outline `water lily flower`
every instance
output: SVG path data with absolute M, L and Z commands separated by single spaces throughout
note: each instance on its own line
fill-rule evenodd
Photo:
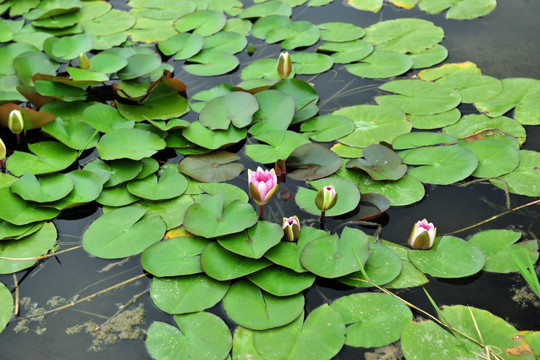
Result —
M 279 56 L 278 60 L 277 71 L 278 75 L 282 80 L 287 79 L 292 71 L 292 62 L 289 53 L 286 51 L 282 51 Z
M 259 166 L 256 171 L 248 170 L 248 174 L 249 194 L 259 206 L 259 218 L 262 218 L 263 207 L 272 197 L 276 192 L 278 188 L 277 182 L 277 178 L 274 169 L 268 170 L 264 170 Z
M 282 227 L 284 231 L 284 236 L 285 240 L 290 241 L 297 241 L 300 230 L 300 225 L 299 220 L 297 216 L 292 216 L 288 218 L 284 217 L 283 218 L 283 222 Z
M 418 221 L 414 226 L 409 239 L 409 244 L 412 248 L 420 250 L 429 249 L 433 246 L 436 235 L 436 228 L 433 223 L 429 223 L 426 219 L 421 220 L 423 221 Z
M 338 195 L 335 189 L 332 185 L 328 185 L 330 186 L 325 186 L 319 189 L 316 195 L 315 202 L 320 211 L 326 211 L 334 207 L 337 201 Z

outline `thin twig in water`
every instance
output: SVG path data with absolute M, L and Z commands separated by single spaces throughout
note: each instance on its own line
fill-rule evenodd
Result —
M 93 333 L 98 331 L 104 326 L 108 324 L 113 319 L 121 313 L 128 307 L 132 304 L 136 302 L 138 299 L 150 291 L 147 289 L 142 292 L 136 295 L 128 302 L 119 309 L 113 316 L 108 319 L 102 324 L 93 329 Z
M 19 287 L 16 275 L 14 272 L 13 275 L 15 295 L 14 316 L 16 316 L 16 318 L 19 314 L 19 306 L 20 302 L 19 297 Z

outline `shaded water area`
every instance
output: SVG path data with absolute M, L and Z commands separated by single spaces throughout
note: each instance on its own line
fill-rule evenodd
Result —
M 122 262 L 95 258 L 78 249 L 41 262 L 35 268 L 18 273 L 20 298 L 25 299 L 21 306 L 19 319 L 14 319 L 0 335 L 0 360 L 45 359 L 150 359 L 144 344 L 144 332 L 154 320 L 174 324 L 172 316 L 161 311 L 154 306 L 148 294 L 142 295 L 123 313 L 124 317 L 114 324 L 110 322 L 94 333 L 93 327 L 103 324 L 123 305 L 148 288 L 152 278 L 143 277 L 69 308 L 51 314 L 42 319 L 21 320 L 37 307 L 48 310 L 92 294 L 143 274 L 139 255 Z M 315 24 L 334 21 L 348 22 L 365 28 L 377 21 L 403 17 L 412 17 L 426 19 L 443 28 L 446 36 L 441 44 L 449 50 L 448 62 L 472 61 L 486 74 L 497 78 L 522 77 L 540 79 L 540 47 L 538 43 L 540 32 L 540 2 L 531 0 L 499 0 L 496 9 L 485 17 L 469 21 L 445 20 L 444 14 L 430 15 L 417 9 L 405 10 L 386 4 L 380 13 L 374 14 L 352 10 L 336 0 L 333 4 L 319 8 L 298 7 L 293 10 L 293 20 L 308 20 Z M 405 245 L 413 223 L 425 217 L 437 225 L 440 236 L 482 221 L 506 210 L 504 192 L 488 183 L 477 183 L 466 186 L 426 186 L 426 197 L 414 205 L 390 208 L 384 216 L 374 220 L 382 225 L 381 238 Z M 463 304 L 485 309 L 506 320 L 521 330 L 540 330 L 540 307 L 521 292 L 526 282 L 517 274 L 505 275 L 481 272 L 471 277 L 457 280 L 431 279 L 424 287 L 439 305 Z M 346 106 L 374 103 L 373 97 L 381 93 L 376 87 L 388 80 L 371 80 L 355 77 L 344 70 L 327 72 L 316 77 L 297 76 L 312 83 L 320 96 L 320 114 L 324 115 Z M 79 245 L 85 229 L 102 211 L 95 204 L 64 212 L 54 222 L 58 230 L 61 249 Z M 535 239 L 540 233 L 540 208 L 533 206 L 501 217 L 478 227 L 455 235 L 464 238 L 481 230 L 494 229 L 509 229 L 523 231 L 525 239 Z M 308 312 L 324 303 L 359 290 L 337 285 L 333 282 L 319 280 L 306 294 L 306 308 Z M 223 82 L 234 84 L 240 82 L 239 69 L 233 73 L 209 79 L 188 75 L 177 65 L 174 77 L 187 83 L 187 97 Z M 280 49 L 278 45 L 268 45 L 257 39 L 250 39 L 257 49 L 252 57 L 243 52 L 238 55 L 242 67 L 259 58 L 278 56 Z M 285 210 L 267 206 L 266 219 L 280 224 L 282 215 L 295 213 L 301 218 L 314 218 L 303 212 L 290 199 Z M 421 288 L 397 290 L 398 295 L 427 311 L 435 313 Z M 540 152 L 540 127 L 527 126 L 527 140 L 522 148 Z M 361 359 L 367 350 L 345 346 L 334 359 Z M 510 195 L 512 208 L 535 200 L 527 196 Z M 243 173 L 231 182 L 247 191 L 247 182 Z M 161 156 L 174 164 L 180 161 L 181 157 L 167 152 Z M 0 281 L 12 289 L 12 275 L 0 275 Z M 340 225 L 346 219 L 328 220 L 330 230 Z M 220 303 L 211 310 L 227 319 Z M 294 193 L 298 184 L 288 180 L 288 189 Z M 474 108 L 459 107 L 463 114 L 472 113 Z M 245 158 L 246 169 L 257 165 L 251 160 Z M 364 231 L 373 236 L 374 228 L 364 227 Z M 185 118 L 194 119 L 196 114 L 191 113 Z M 88 153 L 81 163 L 93 157 Z M 415 75 L 414 70 L 403 77 Z M 122 8 L 121 2 L 112 2 Z

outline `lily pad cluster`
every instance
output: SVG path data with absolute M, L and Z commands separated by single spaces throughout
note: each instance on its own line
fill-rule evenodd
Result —
M 0 62 L 4 63 L 0 93 L 0 125 L 9 145 L 5 173 L 0 174 L 0 274 L 10 274 L 33 266 L 40 255 L 56 250 L 57 231 L 51 220 L 75 207 L 100 205 L 103 213 L 87 227 L 81 243 L 92 256 L 114 259 L 140 255 L 143 268 L 153 277 L 149 296 L 158 308 L 174 316 L 175 325 L 157 321 L 149 326 L 146 343 L 149 354 L 158 360 L 182 356 L 200 359 L 250 358 L 255 359 L 332 359 L 344 345 L 364 348 L 385 346 L 401 339 L 406 356 L 432 360 L 436 348 L 419 348 L 418 340 L 431 330 L 450 353 L 473 359 L 483 346 L 520 350 L 524 342 L 512 326 L 484 310 L 447 307 L 442 311 L 451 326 L 463 332 L 450 334 L 431 321 L 414 322 L 411 309 L 397 298 L 381 292 L 363 292 L 342 297 L 314 309 L 307 309 L 304 294 L 319 278 L 356 288 L 383 286 L 390 289 L 417 287 L 434 278 L 462 278 L 484 271 L 502 273 L 519 271 L 511 256 L 538 261 L 538 241 L 522 239 L 519 232 L 501 229 L 480 232 L 467 240 L 451 236 L 438 237 L 430 250 L 414 250 L 373 237 L 349 225 L 340 231 L 318 229 L 304 221 L 297 242 L 285 242 L 278 218 L 259 219 L 243 186 L 238 186 L 247 162 L 285 168 L 281 182 L 297 187 L 289 195 L 306 217 L 321 215 L 314 201 L 319 188 L 331 184 L 340 196 L 326 216 L 338 219 L 366 220 L 378 217 L 391 206 L 411 205 L 425 197 L 424 184 L 448 185 L 472 178 L 486 179 L 511 193 L 539 197 L 539 152 L 519 149 L 526 139 L 525 126 L 540 124 L 539 80 L 519 78 L 497 79 L 483 74 L 474 63 L 447 64 L 383 83 L 372 104 L 359 104 L 322 114 L 316 86 L 293 76 L 344 69 L 361 78 L 390 78 L 441 63 L 448 54 L 440 44 L 445 32 L 426 19 L 386 20 L 364 28 L 339 22 L 318 24 L 292 20 L 293 8 L 307 1 L 258 1 L 245 9 L 240 1 L 205 0 L 176 2 L 131 0 L 124 12 L 103 1 L 0 1 L 0 10 L 10 17 L 0 22 Z M 274 44 L 292 52 L 293 75 L 281 80 L 276 72 L 277 58 L 258 59 L 242 67 L 236 54 L 247 52 L 248 40 Z M 234 85 L 224 83 L 188 96 L 189 87 L 179 77 L 224 75 L 238 68 L 242 82 Z M 447 7 L 420 0 L 419 6 L 432 14 L 446 10 L 453 19 L 466 12 L 484 16 L 472 1 L 448 2 Z M 16 144 L 8 129 L 11 111 L 20 111 L 29 144 Z M 10 320 L 13 304 L 9 290 L 0 283 L 0 332 Z M 482 330 L 499 326 L 505 334 L 476 339 L 471 320 Z M 220 302 L 228 317 L 227 321 L 208 311 Z M 479 112 L 461 116 L 461 104 L 472 104 Z M 529 343 L 538 353 L 538 332 L 532 332 Z M 105 101 L 94 101 L 98 92 L 106 90 Z M 321 6 L 329 2 L 310 0 L 306 6 Z M 485 8 L 492 9 L 495 1 L 484 1 Z M 362 1 L 349 1 L 359 9 Z

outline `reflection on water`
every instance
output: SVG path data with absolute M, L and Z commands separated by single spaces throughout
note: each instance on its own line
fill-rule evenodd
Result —
M 119 309 L 148 288 L 151 279 L 144 277 L 69 308 L 49 315 L 44 319 L 13 320 L 0 336 L 1 359 L 13 360 L 28 359 L 148 359 L 141 333 L 154 321 L 173 323 L 172 317 L 155 308 L 147 294 L 121 312 L 121 317 L 108 321 Z M 295 20 L 309 20 L 316 24 L 333 21 L 347 22 L 366 27 L 378 21 L 399 17 L 419 17 L 432 21 L 446 30 L 443 44 L 449 51 L 449 62 L 473 61 L 482 69 L 483 73 L 500 79 L 508 77 L 528 77 L 540 79 L 540 48 L 536 43 L 540 29 L 537 16 L 540 12 L 540 2 L 523 0 L 499 0 L 496 10 L 484 18 L 468 21 L 446 21 L 443 15 L 432 16 L 418 10 L 402 10 L 387 4 L 380 14 L 365 13 L 343 7 L 340 0 L 331 6 L 307 9 L 303 5 L 292 14 Z M 142 274 L 139 257 L 135 257 L 113 266 L 114 261 L 93 258 L 80 249 L 47 260 L 28 272 L 17 273 L 18 280 L 25 276 L 20 286 L 21 299 L 29 299 L 21 303 L 20 318 L 31 315 L 35 308 L 51 309 L 50 299 L 56 299 L 56 305 L 80 299 Z M 420 202 L 411 206 L 390 209 L 379 221 L 383 226 L 381 237 L 404 245 L 413 223 L 425 217 L 436 224 L 440 235 L 458 230 L 504 211 L 505 199 L 503 192 L 489 184 L 475 184 L 467 187 L 449 186 L 427 186 L 427 197 Z M 527 293 L 522 290 L 524 283 L 520 276 L 483 273 L 464 280 L 431 280 L 425 287 L 439 305 L 465 304 L 485 309 L 508 320 L 520 329 L 540 330 L 540 311 L 537 304 L 527 300 Z M 327 114 L 339 108 L 357 104 L 372 103 L 378 87 L 383 81 L 361 79 L 350 75 L 345 71 L 332 71 L 316 77 L 301 77 L 313 83 L 320 95 L 321 114 Z M 507 215 L 477 228 L 456 235 L 464 238 L 479 230 L 508 228 L 523 231 L 525 239 L 534 239 L 540 232 L 539 209 L 535 207 Z M 79 245 L 85 228 L 102 212 L 90 205 L 72 216 L 68 214 L 55 221 L 63 248 Z M 309 311 L 328 301 L 356 291 L 321 279 L 306 295 L 306 306 Z M 188 96 L 224 81 L 234 84 L 240 81 L 239 72 L 203 81 L 178 69 L 176 76 L 188 84 Z M 239 56 L 241 63 L 246 64 L 263 57 L 277 57 L 279 46 L 262 47 L 262 41 L 250 39 L 258 49 L 252 57 L 245 54 Z M 421 289 L 396 291 L 401 296 L 433 314 L 432 307 Z M 278 219 L 285 213 L 305 218 L 313 217 L 299 211 L 290 200 L 290 209 L 278 209 L 268 205 L 267 216 Z M 528 139 L 523 148 L 540 150 L 540 130 L 528 127 Z M 394 347 L 388 347 L 380 353 L 366 353 L 366 359 L 400 358 Z M 359 359 L 363 351 L 346 346 L 336 359 Z M 512 207 L 530 202 L 532 198 L 511 195 Z M 11 275 L 1 275 L 0 280 L 11 288 L 13 283 Z M 246 190 L 246 180 L 242 177 L 232 182 Z M 221 306 L 217 305 L 213 310 L 225 317 Z M 363 228 L 369 234 L 374 234 L 374 228 Z M 97 335 L 93 329 L 105 323 Z M 295 188 L 292 182 L 287 184 L 294 194 Z M 253 167 L 251 160 L 246 159 L 247 167 Z M 120 341 L 113 345 L 107 343 L 123 339 L 134 339 Z M 340 224 L 329 220 L 330 227 Z M 88 349 L 101 350 L 97 355 Z

